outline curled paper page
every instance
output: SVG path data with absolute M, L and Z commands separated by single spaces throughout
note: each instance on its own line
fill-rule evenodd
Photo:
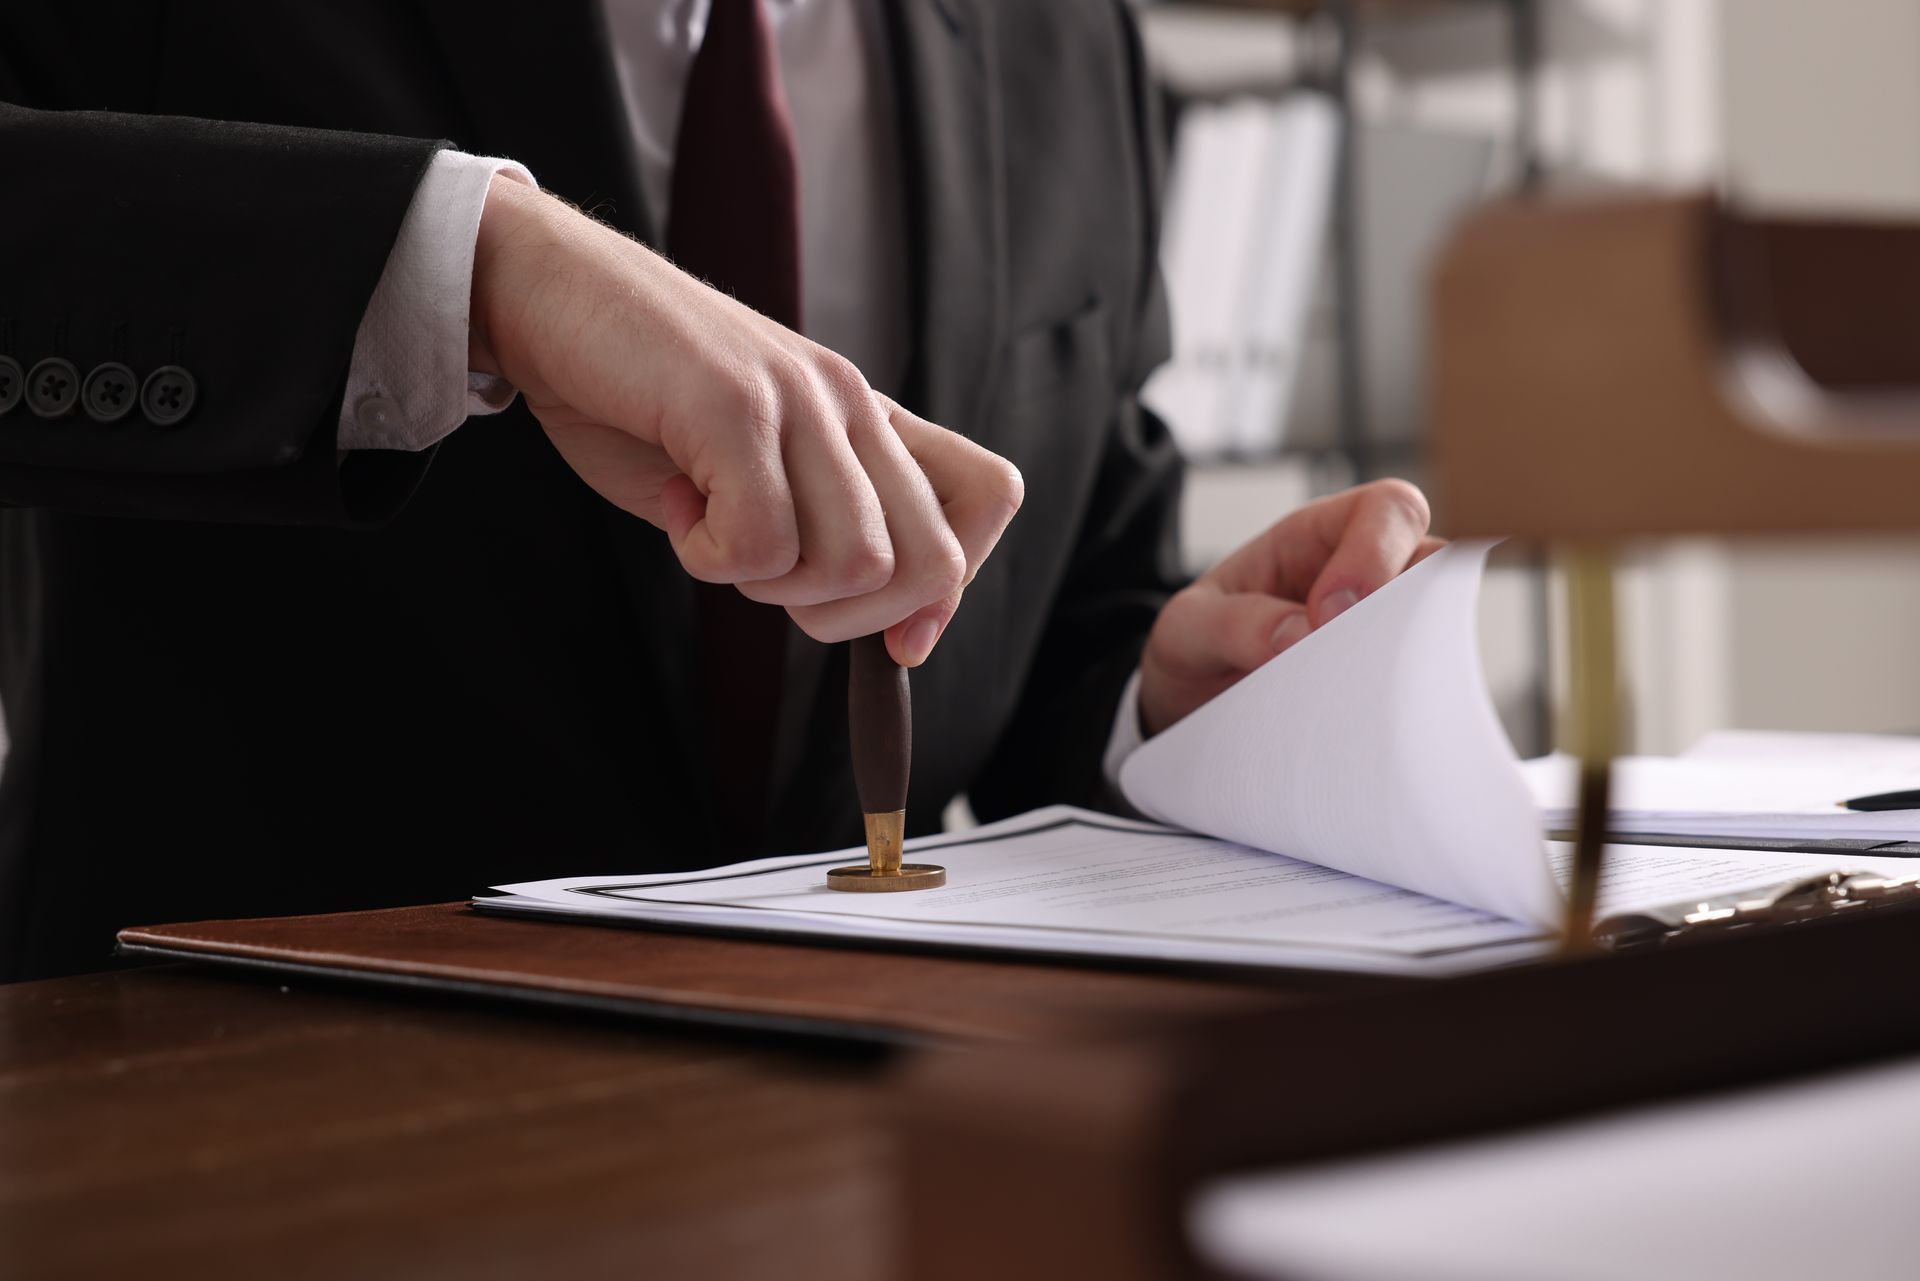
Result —
M 1160 821 L 1532 923 L 1557 924 L 1562 903 L 1546 858 L 1536 807 L 1487 691 L 1477 647 L 1477 600 L 1490 542 L 1448 546 L 1309 636 L 1129 756 L 1120 783 L 1131 804 Z

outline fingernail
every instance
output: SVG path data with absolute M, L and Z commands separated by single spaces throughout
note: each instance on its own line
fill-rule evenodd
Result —
M 1309 630 L 1309 623 L 1305 612 L 1301 611 L 1290 614 L 1278 627 L 1271 638 L 1271 648 L 1276 654 L 1291 646 L 1305 636 Z
M 924 662 L 940 637 L 941 625 L 936 619 L 928 618 L 920 620 L 909 627 L 903 639 L 903 644 L 908 666 L 917 666 Z
M 1327 596 L 1322 603 L 1323 621 L 1330 621 L 1351 608 L 1360 599 L 1352 589 L 1343 589 Z

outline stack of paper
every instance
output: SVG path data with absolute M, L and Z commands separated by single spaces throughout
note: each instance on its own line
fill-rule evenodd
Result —
M 1722 731 L 1707 735 L 1679 757 L 1626 757 L 1615 762 L 1609 827 L 1613 832 L 1696 837 L 1920 841 L 1920 809 L 1856 813 L 1841 804 L 1849 798 L 1920 788 L 1920 738 L 1874 735 Z M 1525 762 L 1523 769 L 1548 830 L 1568 830 L 1574 822 L 1575 764 L 1569 757 L 1558 755 Z
M 920 893 L 851 895 L 826 888 L 826 868 L 864 860 L 863 850 L 779 858 L 700 872 L 572 878 L 507 886 L 476 904 L 487 909 L 635 922 L 661 927 L 1154 960 L 1421 973 L 1494 965 L 1544 954 L 1562 914 L 1556 872 L 1565 850 L 1543 847 L 1536 807 L 1484 691 L 1474 640 L 1475 604 L 1487 546 L 1457 545 L 1431 557 L 1137 751 L 1121 771 L 1124 793 L 1157 824 L 1055 807 L 978 830 L 909 843 L 913 859 L 947 866 L 948 887 Z M 1616 846 L 1601 887 L 1602 912 L 1637 912 L 1846 867 L 1905 874 L 1906 860 Z

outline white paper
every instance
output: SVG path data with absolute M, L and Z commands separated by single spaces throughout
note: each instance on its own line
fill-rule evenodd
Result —
M 1526 959 L 1547 950 L 1546 934 L 1536 927 L 1262 851 L 1069 807 L 1053 807 L 980 829 L 909 843 L 910 860 L 936 861 L 948 869 L 948 885 L 937 891 L 863 895 L 832 891 L 824 884 L 827 867 L 865 863 L 865 850 L 772 859 L 709 871 L 630 877 L 580 877 L 499 887 L 509 898 L 481 900 L 486 907 L 614 917 L 684 927 L 903 941 L 969 948 L 1112 956 L 1190 962 L 1435 974 Z
M 1121 787 L 1132 804 L 1156 819 L 1525 921 L 1551 925 L 1560 921 L 1561 898 L 1547 870 L 1536 812 L 1484 684 L 1476 640 L 1478 586 L 1490 543 L 1459 543 L 1431 556 L 1137 750 L 1122 767 Z
M 1680 755 L 1681 760 L 1802 765 L 1815 761 L 1826 766 L 1863 767 L 1869 771 L 1898 770 L 1911 780 L 1905 786 L 1920 787 L 1920 737 L 1882 734 L 1724 729 L 1705 733 Z
M 896 942 L 990 951 L 1105 956 L 1173 962 L 1440 974 L 1530 960 L 1552 950 L 1550 931 L 1313 864 L 1153 825 L 1067 807 L 1054 807 L 971 831 L 909 843 L 909 856 L 947 867 L 948 887 L 930 892 L 865 895 L 835 892 L 824 885 L 827 867 L 864 863 L 865 850 L 776 858 L 704 871 L 636 876 L 575 877 L 499 887 L 504 897 L 481 900 L 488 908 L 619 919 L 684 928 Z M 1816 858 L 1688 849 L 1610 847 L 1602 887 L 1602 911 L 1644 910 L 1684 898 L 1770 885 L 1834 865 Z
M 787 857 L 694 872 L 572 878 L 512 885 L 482 903 L 492 909 L 632 920 L 673 927 L 1167 961 L 1440 974 L 1540 957 L 1560 925 L 1566 850 L 1541 841 L 1536 807 L 1483 687 L 1474 632 L 1478 582 L 1489 546 L 1466 543 L 1437 553 L 1135 752 L 1123 766 L 1121 784 L 1132 802 L 1172 827 L 1055 806 L 984 828 L 909 843 L 910 854 L 948 867 L 948 886 L 929 892 L 861 895 L 827 889 L 827 868 L 865 862 L 865 850 Z M 1910 875 L 1920 864 L 1891 857 L 1611 846 L 1603 870 L 1601 914 L 1647 910 L 1842 869 Z M 1779 778 L 1756 785 L 1755 776 L 1796 770 L 1803 793 L 1824 795 L 1832 781 L 1810 782 L 1804 752 L 1789 743 L 1723 740 L 1693 759 L 1659 762 L 1665 804 L 1750 804 L 1787 795 Z M 1857 787 L 1889 753 L 1856 743 L 1844 774 Z
M 1769 853 L 1746 850 L 1618 844 L 1605 847 L 1597 909 L 1599 916 L 1645 911 L 1681 902 L 1769 888 L 1813 875 L 1837 871 L 1861 871 L 1899 877 L 1920 874 L 1920 860 L 1850 852 L 1829 854 Z M 1571 843 L 1553 842 L 1549 847 L 1557 877 L 1564 883 L 1571 865 Z
M 1920 840 L 1920 810 L 1855 812 L 1840 805 L 1846 798 L 1920 788 L 1920 740 L 1895 736 L 1737 731 L 1712 733 L 1680 757 L 1626 757 L 1614 762 L 1610 825 L 1614 831 L 1704 836 L 1820 839 Z M 1570 758 L 1558 755 L 1525 762 L 1523 769 L 1544 823 L 1551 829 L 1566 829 L 1573 823 L 1576 766 Z

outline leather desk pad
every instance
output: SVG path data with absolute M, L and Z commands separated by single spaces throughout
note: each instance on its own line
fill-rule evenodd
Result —
M 326 915 L 215 921 L 129 928 L 118 937 L 129 954 L 492 997 L 628 1014 L 882 1041 L 1033 1041 L 1087 1038 L 1159 1023 L 1377 988 L 1393 981 L 1300 973 L 1157 971 L 908 951 L 860 949 L 489 915 L 461 902 Z

